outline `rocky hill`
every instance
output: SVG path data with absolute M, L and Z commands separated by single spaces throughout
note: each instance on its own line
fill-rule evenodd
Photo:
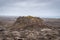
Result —
M 60 40 L 60 31 L 59 30 L 54 28 L 55 27 L 49 26 L 48 26 L 44 23 L 43 19 L 42 19 L 38 17 L 29 16 L 25 16 L 21 17 L 22 16 L 18 17 L 14 23 L 12 23 L 14 24 L 7 29 L 9 30 L 5 29 L 2 29 L 1 27 L 0 32 L 0 40 Z M 2 30 L 3 30 L 3 31 L 2 32 Z
M 20 29 L 18 30 L 23 29 L 29 27 L 30 27 L 34 29 L 33 27 L 37 28 L 41 27 L 39 28 L 48 28 L 48 26 L 43 23 L 43 19 L 42 19 L 38 17 L 29 16 L 25 16 L 21 17 L 21 16 L 17 18 L 17 19 L 11 28 L 11 30 L 15 30 Z

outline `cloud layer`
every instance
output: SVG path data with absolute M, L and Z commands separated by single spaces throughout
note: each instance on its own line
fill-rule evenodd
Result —
M 60 18 L 60 0 L 0 0 L 0 15 L 1 15 L 5 16 L 3 15 L 8 16 L 23 16 L 30 15 L 34 16 L 47 17 L 56 17 Z

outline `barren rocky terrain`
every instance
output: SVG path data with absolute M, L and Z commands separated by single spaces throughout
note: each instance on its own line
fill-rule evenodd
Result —
M 50 18 L 42 18 L 38 17 L 26 16 L 21 16 L 19 17 L 0 17 L 0 40 L 60 40 L 60 19 Z

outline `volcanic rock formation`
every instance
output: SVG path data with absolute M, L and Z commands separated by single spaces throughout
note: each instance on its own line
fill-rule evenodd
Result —
M 32 16 L 23 16 L 23 17 L 20 16 L 20 17 L 17 18 L 16 22 L 13 25 L 12 29 L 14 30 L 15 29 L 16 30 L 16 29 L 22 29 L 27 27 L 30 27 L 34 29 L 33 27 L 38 28 L 40 27 L 41 28 L 41 27 L 43 28 L 43 27 L 47 27 L 48 26 L 43 24 L 43 20 L 41 18 L 38 17 L 32 17 Z M 42 27 L 42 26 L 44 26 Z

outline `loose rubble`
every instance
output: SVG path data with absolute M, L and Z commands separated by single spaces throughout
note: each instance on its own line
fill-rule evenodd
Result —
M 38 17 L 26 16 L 28 17 L 18 17 L 16 21 L 11 27 L 7 29 L 2 27 L 0 27 L 0 40 L 60 40 L 60 35 L 58 29 L 54 29 L 54 27 L 51 27 L 44 24 L 42 19 Z

